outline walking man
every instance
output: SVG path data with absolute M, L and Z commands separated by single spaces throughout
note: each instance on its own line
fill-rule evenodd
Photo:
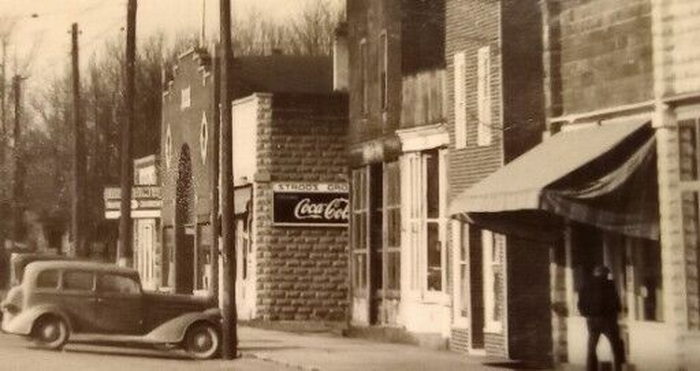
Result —
M 586 317 L 589 335 L 587 358 L 587 371 L 595 371 L 598 367 L 598 360 L 596 352 L 597 345 L 601 334 L 607 336 L 612 348 L 616 371 L 621 371 L 625 358 L 624 346 L 620 334 L 617 318 L 621 308 L 620 302 L 614 282 L 608 278 L 610 271 L 607 267 L 600 265 L 594 268 L 592 279 L 584 285 L 580 291 L 578 306 L 580 313 Z

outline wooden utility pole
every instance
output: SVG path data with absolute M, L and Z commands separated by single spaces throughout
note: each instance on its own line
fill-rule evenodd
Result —
M 7 169 L 8 164 L 6 153 L 6 147 L 8 142 L 6 116 L 6 58 L 7 38 L 0 38 L 2 56 L 0 62 L 0 149 L 0 207 L 10 206 L 5 204 L 8 189 L 6 182 L 8 178 Z M 4 248 L 6 233 L 6 225 L 3 220 L 0 224 L 0 248 Z M 1 215 L 6 213 L 0 212 Z
M 222 355 L 224 359 L 232 359 L 237 357 L 238 349 L 236 300 L 235 287 L 236 265 L 234 215 L 234 203 L 232 153 L 233 125 L 231 108 L 232 90 L 230 84 L 232 72 L 233 56 L 231 38 L 231 7 L 230 0 L 220 0 L 220 27 L 222 55 L 221 68 L 222 89 L 221 96 L 222 103 L 221 122 L 222 160 L 221 158 L 222 227 L 223 287 L 222 304 L 221 302 L 223 321 L 223 350 Z
M 220 231 L 219 210 L 220 194 L 219 190 L 220 184 L 219 180 L 221 148 L 220 147 L 220 121 L 221 117 L 220 94 L 221 85 L 220 76 L 220 64 L 219 47 L 215 44 L 213 52 L 213 74 L 214 84 L 213 115 L 210 133 L 211 141 L 210 145 L 211 187 L 211 218 L 210 222 L 211 228 L 211 271 L 210 294 L 214 299 L 218 301 L 219 285 L 219 241 Z
M 132 148 L 132 131 L 134 120 L 135 68 L 135 45 L 137 0 L 128 0 L 127 7 L 127 23 L 126 60 L 125 72 L 126 78 L 126 89 L 125 93 L 126 107 L 126 120 L 123 124 L 122 131 L 121 162 L 121 190 L 119 236 L 119 245 L 117 254 L 118 264 L 122 266 L 130 266 L 132 258 L 133 230 L 131 215 L 131 201 L 133 177 Z
M 84 225 L 85 219 L 84 215 L 85 209 L 85 177 L 86 169 L 85 136 L 81 112 L 81 106 L 79 64 L 78 27 L 78 23 L 73 23 L 71 28 L 72 50 L 72 76 L 73 98 L 73 176 L 72 199 L 71 229 L 72 245 L 72 251 L 75 256 L 84 257 L 88 255 L 85 246 Z
M 23 219 L 24 211 L 24 181 L 26 170 L 24 159 L 21 158 L 22 144 L 21 115 L 22 117 L 21 100 L 21 84 L 23 77 L 16 74 L 13 78 L 14 104 L 14 115 L 13 142 L 14 140 L 13 153 L 14 165 L 15 173 L 13 187 L 13 238 L 14 244 L 22 240 L 24 236 L 24 223 Z

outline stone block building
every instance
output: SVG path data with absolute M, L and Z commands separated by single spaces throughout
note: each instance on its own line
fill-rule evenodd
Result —
M 697 23 L 698 3 L 672 0 L 580 0 L 540 2 L 544 98 L 544 112 L 547 128 L 543 142 L 461 193 L 452 201 L 451 212 L 468 217 L 474 224 L 501 232 L 507 242 L 524 238 L 531 244 L 521 249 L 506 249 L 506 253 L 521 254 L 516 259 L 527 259 L 525 250 L 549 256 L 549 262 L 537 271 L 548 276 L 549 297 L 536 295 L 538 301 L 550 307 L 552 360 L 557 363 L 585 364 L 587 333 L 585 319 L 577 311 L 578 291 L 596 264 L 610 266 L 623 305 L 620 322 L 629 362 L 638 370 L 694 369 L 700 366 L 699 349 L 698 263 L 700 234 L 697 178 L 698 170 L 698 86 L 699 56 L 691 41 L 699 35 L 695 27 L 686 26 Z M 509 295 L 504 309 L 511 312 L 514 302 Z M 519 284 L 534 287 L 529 276 Z M 507 278 L 508 286 L 517 282 Z

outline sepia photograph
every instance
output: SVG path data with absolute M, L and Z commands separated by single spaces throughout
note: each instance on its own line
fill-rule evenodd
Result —
M 311 371 L 553 370 L 572 371 L 700 371 L 700 46 L 700 0 L 0 0 L 0 371 L 302 370 Z

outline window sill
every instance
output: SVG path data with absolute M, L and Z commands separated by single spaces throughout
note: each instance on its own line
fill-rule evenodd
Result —
M 499 323 L 490 323 L 492 324 L 487 324 L 484 328 L 484 333 L 498 334 L 502 334 L 503 333 L 503 329 L 501 324 Z
M 436 304 L 449 306 L 450 302 L 450 296 L 443 292 L 434 292 L 428 291 L 423 294 L 421 300 L 422 304 Z

